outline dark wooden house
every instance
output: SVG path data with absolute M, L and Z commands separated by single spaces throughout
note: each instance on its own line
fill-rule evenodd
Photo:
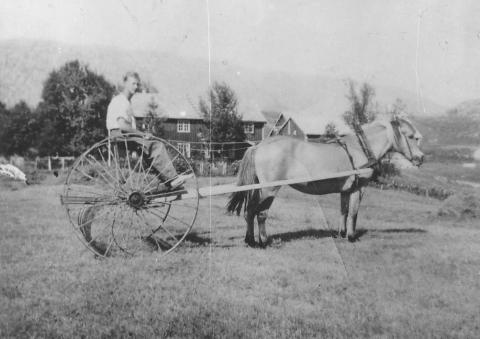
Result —
M 132 107 L 138 128 L 143 130 L 147 130 L 152 118 L 161 120 L 161 137 L 174 145 L 187 157 L 195 157 L 210 158 L 209 149 L 223 154 L 225 150 L 232 150 L 232 152 L 227 152 L 230 158 L 240 158 L 244 153 L 241 151 L 252 145 L 261 141 L 264 136 L 264 127 L 266 122 L 261 114 L 250 111 L 242 114 L 246 139 L 244 143 L 236 144 L 235 146 L 219 145 L 209 145 L 205 137 L 205 131 L 208 127 L 203 118 L 186 100 L 184 104 L 166 106 L 160 103 L 158 96 L 154 94 L 144 93 L 136 93 L 132 99 Z

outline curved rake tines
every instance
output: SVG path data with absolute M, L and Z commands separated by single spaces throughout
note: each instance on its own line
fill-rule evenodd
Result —
M 77 159 L 68 175 L 61 200 L 76 234 L 84 245 L 99 256 L 106 257 L 122 253 L 131 255 L 144 250 L 157 250 L 164 254 L 171 252 L 183 241 L 192 227 L 198 211 L 198 184 L 192 167 L 187 159 L 174 147 L 162 139 L 154 138 L 147 140 L 138 135 L 125 135 L 114 139 L 106 139 L 94 145 Z M 189 176 L 183 185 L 173 190 L 168 188 L 168 182 L 174 180 L 177 175 Z M 162 143 L 164 151 L 151 157 L 149 153 L 152 143 Z M 182 195 L 188 192 L 189 199 L 182 199 Z

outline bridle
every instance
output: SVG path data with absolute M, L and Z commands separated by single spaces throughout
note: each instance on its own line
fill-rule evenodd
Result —
M 409 155 L 408 159 L 411 161 L 414 157 L 413 152 L 405 134 L 400 131 L 400 123 L 398 119 L 396 119 L 391 121 L 392 128 L 394 132 L 395 140 L 395 141 L 399 146 L 401 144 L 397 141 L 403 137 L 407 146 L 408 151 Z

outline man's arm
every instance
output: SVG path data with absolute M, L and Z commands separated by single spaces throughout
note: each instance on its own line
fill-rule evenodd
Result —
M 141 134 L 144 138 L 148 139 L 152 138 L 153 135 L 151 133 L 147 132 L 143 132 L 137 129 L 135 129 L 131 127 L 131 123 L 123 117 L 118 117 L 117 120 L 117 122 L 121 130 L 128 133 L 134 133 Z
M 126 132 L 133 133 L 141 132 L 136 129 L 132 128 L 132 126 L 130 122 L 128 121 L 123 117 L 119 117 L 116 119 L 120 129 Z

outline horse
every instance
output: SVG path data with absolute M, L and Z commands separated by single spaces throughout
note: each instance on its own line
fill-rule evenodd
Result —
M 377 163 L 391 150 L 400 153 L 418 168 L 425 158 L 419 147 L 422 136 L 408 119 L 396 117 L 388 120 L 377 120 L 362 126 L 364 138 L 355 133 L 347 134 L 330 143 L 315 143 L 288 136 L 277 136 L 265 139 L 257 145 L 250 147 L 245 153 L 238 170 L 237 181 L 238 186 L 298 178 L 303 178 L 352 170 L 371 167 Z M 365 187 L 372 178 L 372 171 L 366 174 L 356 175 L 290 185 L 295 189 L 306 194 L 319 195 L 334 193 L 340 193 L 340 222 L 338 233 L 352 242 L 356 240 L 356 225 L 358 212 Z M 268 239 L 265 225 L 272 202 L 281 187 L 277 186 L 248 191 L 232 193 L 227 204 L 228 211 L 239 215 L 243 207 L 247 227 L 245 241 L 250 246 L 255 246 L 254 231 L 254 221 L 256 216 L 259 233 L 259 245 L 263 247 L 267 245 Z

